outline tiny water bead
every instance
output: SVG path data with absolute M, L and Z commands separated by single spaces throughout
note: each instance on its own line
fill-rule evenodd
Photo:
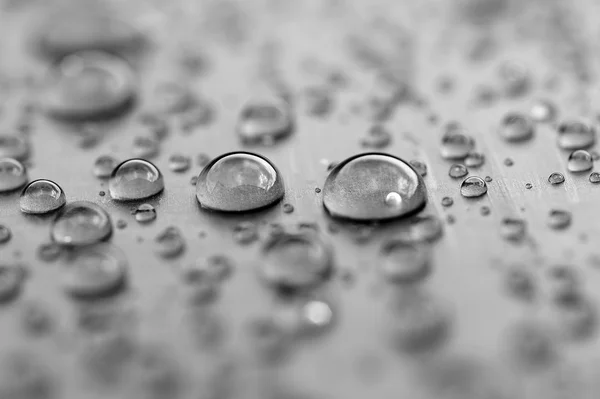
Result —
M 114 157 L 108 155 L 104 155 L 97 158 L 94 163 L 93 169 L 93 173 L 95 177 L 103 179 L 105 178 L 109 178 L 112 172 L 119 163 Z
M 465 165 L 461 164 L 454 164 L 450 166 L 449 171 L 448 173 L 450 177 L 455 178 L 461 178 L 465 176 L 469 173 L 467 168 Z
M 565 177 L 561 173 L 555 172 L 548 177 L 548 182 L 553 185 L 559 185 L 565 182 Z
M 563 149 L 568 150 L 572 150 L 583 149 L 591 146 L 595 143 L 596 137 L 596 132 L 594 127 L 587 123 L 579 121 L 568 121 L 561 123 L 558 127 L 558 146 Z
M 278 98 L 267 98 L 258 100 L 252 100 L 243 107 L 238 118 L 236 130 L 241 141 L 248 144 L 254 144 L 258 143 L 269 144 L 286 137 L 291 134 L 294 128 L 294 120 L 291 109 L 289 104 L 283 100 Z
M 0 161 L 0 193 L 13 191 L 21 187 L 27 183 L 28 179 L 28 174 L 26 169 L 21 162 L 11 158 L 2 158 Z
M 98 119 L 112 117 L 122 114 L 128 109 L 136 94 L 136 82 L 130 66 L 122 59 L 106 53 L 91 51 L 85 51 L 65 57 L 60 63 L 50 74 L 47 86 L 42 94 L 41 100 L 46 112 L 55 118 L 73 120 Z
M 262 249 L 263 257 L 259 266 L 259 273 L 266 283 L 280 292 L 293 292 L 311 289 L 322 284 L 331 276 L 333 269 L 333 253 L 331 247 L 317 234 L 307 232 L 294 234 L 290 233 L 284 233 L 273 236 L 267 241 Z
M 513 218 L 505 218 L 501 221 L 500 234 L 504 239 L 511 241 L 520 241 L 524 239 L 526 235 L 527 229 L 527 225 L 525 221 L 521 219 Z
M 360 221 L 382 220 L 403 217 L 419 211 L 424 208 L 427 200 L 427 193 L 425 185 L 420 175 L 405 161 L 387 154 L 379 153 L 367 153 L 353 156 L 340 163 L 331 171 L 326 180 L 323 189 L 323 205 L 332 216 Z
M 572 215 L 569 211 L 556 209 L 552 209 L 549 213 L 547 223 L 549 227 L 556 230 L 564 229 L 571 225 Z
M 32 214 L 45 214 L 57 210 L 66 204 L 66 197 L 64 192 L 60 186 L 54 182 L 44 179 L 40 179 L 32 182 L 27 185 L 22 192 L 20 198 L 20 208 L 23 213 Z
M 460 190 L 462 196 L 468 198 L 472 198 L 479 197 L 487 193 L 487 185 L 485 181 L 479 177 L 475 176 L 471 176 L 464 180 L 461 185 Z
M 164 185 L 163 176 L 159 169 L 153 164 L 146 160 L 134 158 L 124 161 L 114 169 L 109 179 L 108 190 L 111 198 L 121 201 L 138 200 L 147 198 L 158 194 L 164 190 Z
M 277 168 L 266 157 L 246 152 L 234 152 L 221 155 L 210 162 L 202 171 L 198 177 L 196 185 L 196 197 L 202 207 L 211 210 L 227 212 L 240 212 L 256 210 L 270 206 L 281 200 L 285 192 L 283 178 Z
M 555 104 L 547 100 L 537 100 L 532 106 L 529 113 L 530 117 L 536 122 L 541 123 L 545 123 L 553 121 L 557 115 L 557 109 Z
M 569 171 L 575 173 L 587 171 L 593 168 L 593 161 L 591 156 L 588 151 L 582 150 L 574 150 L 570 155 L 568 159 L 567 167 Z
M 191 166 L 191 158 L 187 156 L 179 154 L 174 154 L 169 157 L 169 168 L 172 172 L 177 173 L 182 173 L 188 170 Z
M 385 280 L 394 283 L 402 284 L 413 283 L 423 280 L 431 273 L 431 255 L 428 249 L 424 246 L 409 244 L 401 240 L 392 240 L 385 243 L 381 250 L 379 264 L 379 268 Z
M 157 215 L 156 209 L 150 204 L 145 203 L 137 207 L 133 212 L 134 217 L 137 222 L 142 223 L 148 223 L 153 221 L 156 219 Z
M 483 165 L 485 161 L 485 157 L 482 153 L 474 152 L 470 152 L 464 160 L 465 165 L 470 168 L 477 168 Z
M 175 258 L 181 255 L 185 251 L 186 245 L 185 239 L 178 228 L 170 226 L 157 235 L 154 241 L 156 254 L 165 259 Z
M 472 151 L 475 145 L 474 139 L 463 132 L 461 128 L 451 127 L 447 131 L 442 138 L 440 150 L 441 156 L 445 159 L 463 159 Z
M 114 295 L 124 288 L 126 282 L 128 263 L 123 252 L 116 247 L 106 243 L 101 243 L 95 245 L 76 248 L 70 251 L 64 273 L 62 287 L 67 294 L 78 299 L 96 299 Z
M 6 226 L 2 224 L 0 224 L 0 244 L 4 244 L 10 241 L 12 234 L 11 229 Z
M 535 127 L 532 121 L 525 115 L 518 113 L 509 113 L 502 120 L 500 128 L 500 134 L 506 141 L 515 142 L 519 142 L 528 140 L 532 138 L 535 131 Z
M 594 184 L 596 184 L 600 183 L 600 173 L 596 172 L 592 172 L 589 177 L 589 181 Z
M 30 145 L 28 141 L 24 138 L 20 136 L 8 134 L 0 134 L 0 158 L 11 158 L 23 161 L 29 156 L 30 150 Z
M 76 201 L 65 205 L 59 212 L 51 227 L 51 237 L 53 241 L 61 245 L 74 246 L 82 246 L 96 243 L 106 239 L 112 234 L 112 226 L 110 217 L 103 208 L 91 202 L 83 201 Z

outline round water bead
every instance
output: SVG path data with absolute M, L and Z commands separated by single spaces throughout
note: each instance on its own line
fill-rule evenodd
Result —
M 30 146 L 28 141 L 22 137 L 16 135 L 6 134 L 0 134 L 0 158 L 11 158 L 23 161 L 22 160 L 26 159 L 29 155 L 30 151 Z
M 255 143 L 262 143 L 269 144 L 281 139 L 291 134 L 294 128 L 294 120 L 290 106 L 287 102 L 278 97 L 250 101 L 244 106 L 239 115 L 236 128 L 238 135 L 243 142 L 248 144 Z
M 330 173 L 325 182 L 323 189 L 323 205 L 332 216 L 360 221 L 383 220 L 407 216 L 423 209 L 427 200 L 427 194 L 425 185 L 420 175 L 405 161 L 387 154 L 379 153 L 366 153 L 353 156 L 338 164 Z
M 570 172 L 582 172 L 590 170 L 593 166 L 593 162 L 592 157 L 588 151 L 582 150 L 574 150 L 570 155 L 568 159 L 567 167 Z
M 285 191 L 282 175 L 268 159 L 258 155 L 246 152 L 234 152 L 219 156 L 206 165 L 198 177 L 196 185 L 196 197 L 201 206 L 207 209 L 228 212 L 242 212 L 260 209 L 272 205 L 281 200 Z
M 454 164 L 450 166 L 449 171 L 448 173 L 450 177 L 455 178 L 460 178 L 465 176 L 469 173 L 467 168 L 465 165 L 461 164 Z
M 468 198 L 472 198 L 479 197 L 487 193 L 487 185 L 485 181 L 479 177 L 475 176 L 471 176 L 464 180 L 461 185 L 460 191 L 463 196 Z
M 446 131 L 442 138 L 440 149 L 441 156 L 445 159 L 463 159 L 474 149 L 475 143 L 473 138 L 467 135 L 461 127 L 452 123 L 450 126 L 447 126 Z
M 53 241 L 63 245 L 78 246 L 93 244 L 106 239 L 111 235 L 112 231 L 111 219 L 104 209 L 94 203 L 86 201 L 76 201 L 65 205 L 59 212 L 51 227 L 51 237 Z
M 553 185 L 557 185 L 561 184 L 565 182 L 565 177 L 561 173 L 555 172 L 548 177 L 548 182 Z
M 535 126 L 530 118 L 520 113 L 508 113 L 503 119 L 499 130 L 501 137 L 508 141 L 515 142 L 525 141 L 530 139 L 533 137 L 535 130 Z
M 331 247 L 316 234 L 308 232 L 304 233 L 283 233 L 273 236 L 267 241 L 262 249 L 263 257 L 260 262 L 259 273 L 267 284 L 282 292 L 292 292 L 314 288 L 327 280 L 331 275 L 333 268 L 333 253 Z
M 586 148 L 592 146 L 595 142 L 596 131 L 592 125 L 579 121 L 569 121 L 561 123 L 558 127 L 558 146 L 563 149 L 568 150 L 574 150 Z
M 10 228 L 2 224 L 0 224 L 0 244 L 4 244 L 11 240 L 12 234 Z
M 477 168 L 483 165 L 485 161 L 485 157 L 484 154 L 476 152 L 470 152 L 464 160 L 465 165 L 470 168 Z
M 18 296 L 21 291 L 24 280 L 26 276 L 26 272 L 22 266 L 2 264 L 0 267 L 0 303 L 4 303 L 12 300 Z
M 109 178 L 112 172 L 118 164 L 118 161 L 113 156 L 104 155 L 97 158 L 94 164 L 93 169 L 93 173 L 95 177 L 100 178 Z
M 135 218 L 137 222 L 142 223 L 148 223 L 155 220 L 157 216 L 157 213 L 154 207 L 150 204 L 145 203 L 137 207 L 133 212 Z
M 596 172 L 592 172 L 589 177 L 589 181 L 594 184 L 600 183 L 600 173 Z
M 11 158 L 2 158 L 0 161 L 0 193 L 13 191 L 21 187 L 27 183 L 28 179 L 27 171 L 23 164 L 16 160 Z
M 163 175 L 155 165 L 146 160 L 134 158 L 124 161 L 113 170 L 109 180 L 109 193 L 112 199 L 123 201 L 136 200 L 144 199 L 155 195 L 163 191 L 164 187 Z
M 166 259 L 179 257 L 183 253 L 186 247 L 185 239 L 178 228 L 170 226 L 157 235 L 154 240 L 155 248 L 155 252 L 161 257 Z
M 123 60 L 115 56 L 105 53 L 90 51 L 85 51 L 65 57 L 56 68 L 51 71 L 47 86 L 43 92 L 41 101 L 46 111 L 55 118 L 74 120 L 100 119 L 116 116 L 126 111 L 132 103 L 136 93 L 136 81 L 130 66 Z
M 80 299 L 97 299 L 113 295 L 119 292 L 125 285 L 128 263 L 123 252 L 114 246 L 106 243 L 101 243 L 95 245 L 76 248 L 69 253 L 62 286 L 65 292 L 71 296 Z
M 32 214 L 43 214 L 51 212 L 63 207 L 66 203 L 66 197 L 64 192 L 59 185 L 52 181 L 44 179 L 40 179 L 32 182 L 27 185 L 22 192 L 20 198 L 20 208 L 23 213 Z
M 160 142 L 156 139 L 152 137 L 142 136 L 136 136 L 133 140 L 133 144 L 132 153 L 134 157 L 147 159 L 156 157 L 160 151 Z
M 384 244 L 381 250 L 379 264 L 379 268 L 386 281 L 403 284 L 408 283 L 414 283 L 424 279 L 431 273 L 431 255 L 428 249 L 424 246 L 409 244 L 401 240 L 390 240 Z
M 549 212 L 547 223 L 550 228 L 558 230 L 559 229 L 565 229 L 571 224 L 572 216 L 571 212 L 565 210 L 553 209 Z
M 551 102 L 547 100 L 537 100 L 532 106 L 529 114 L 532 119 L 536 122 L 542 123 L 549 122 L 553 121 L 556 117 L 557 113 L 557 109 L 555 105 Z

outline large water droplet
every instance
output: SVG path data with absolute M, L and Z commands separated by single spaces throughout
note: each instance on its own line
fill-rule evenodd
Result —
M 95 299 L 113 295 L 119 292 L 125 285 L 128 264 L 124 254 L 117 248 L 109 244 L 103 243 L 91 246 L 87 246 L 76 248 L 69 252 L 67 267 L 64 273 L 63 288 L 67 294 L 79 299 Z
M 392 240 L 385 243 L 381 250 L 381 259 L 379 260 L 380 270 L 384 278 L 388 281 L 394 283 L 413 283 L 422 280 L 428 276 L 431 270 L 431 255 L 427 248 L 423 246 L 408 244 L 401 240 Z
M 558 127 L 558 146 L 563 149 L 568 150 L 574 150 L 586 148 L 592 146 L 595 142 L 595 137 L 596 133 L 594 127 L 586 123 L 578 121 L 569 121 L 561 123 Z
M 83 201 L 76 201 L 66 205 L 61 209 L 53 223 L 51 229 L 51 236 L 52 240 L 60 244 L 72 246 L 81 246 L 96 243 L 108 238 L 112 232 L 112 227 L 110 217 L 103 208 L 91 202 Z
M 136 85 L 132 70 L 125 61 L 117 57 L 104 53 L 87 51 L 67 56 L 52 72 L 41 100 L 47 112 L 54 117 L 75 120 L 103 118 L 116 116 L 126 111 L 134 99 L 136 92 Z
M 64 192 L 58 184 L 49 180 L 41 179 L 29 183 L 24 189 L 20 197 L 20 208 L 22 212 L 30 214 L 43 214 L 51 212 L 63 207 L 66 203 L 66 197 Z
M 485 181 L 479 177 L 475 176 L 471 176 L 464 180 L 461 185 L 460 191 L 463 196 L 468 198 L 472 198 L 479 197 L 487 193 L 487 185 Z
M 450 125 L 442 138 L 440 149 L 441 156 L 445 159 L 464 159 L 474 148 L 475 144 L 474 139 L 466 134 L 460 126 Z
M 109 192 L 112 199 L 124 201 L 133 200 L 138 200 L 151 197 L 163 191 L 164 187 L 163 175 L 155 165 L 148 161 L 141 159 L 131 159 L 123 162 L 114 169 L 109 180 Z
M 241 140 L 246 143 L 263 143 L 270 144 L 289 135 L 293 131 L 294 123 L 292 113 L 289 104 L 280 99 L 272 98 L 252 101 L 245 105 L 240 114 L 237 124 L 237 131 Z
M 28 175 L 25 167 L 17 160 L 10 158 L 0 159 L 0 193 L 13 191 L 21 187 L 27 183 L 28 179 Z
M 6 134 L 0 134 L 0 158 L 11 158 L 23 161 L 22 160 L 26 159 L 29 155 L 30 151 L 30 146 L 28 141 L 22 137 L 14 135 Z
M 216 158 L 205 167 L 198 177 L 196 185 L 196 196 L 201 206 L 208 209 L 229 212 L 239 212 L 255 210 L 269 206 L 281 200 L 285 191 L 281 174 L 269 160 L 261 156 L 245 152 L 235 152 L 222 155 Z
M 381 220 L 403 217 L 421 210 L 425 206 L 427 199 L 426 187 L 420 175 L 404 161 L 390 155 L 379 153 L 367 153 L 357 155 L 349 158 L 337 165 L 331 172 L 327 178 L 323 188 L 323 204 L 332 216 L 362 221 Z
M 503 119 L 500 128 L 500 134 L 505 140 L 513 142 L 525 141 L 532 138 L 535 130 L 535 126 L 529 118 L 522 114 L 516 113 L 508 113 Z
M 568 159 L 567 167 L 570 172 L 583 172 L 592 169 L 593 165 L 593 161 L 591 156 L 588 151 L 582 150 L 574 150 L 570 155 Z
M 104 155 L 97 158 L 94 164 L 93 169 L 93 174 L 98 178 L 109 178 L 112 172 L 118 164 L 118 161 L 114 158 L 108 155 Z
M 283 233 L 270 238 L 262 249 L 264 257 L 260 262 L 259 271 L 262 277 L 269 285 L 282 292 L 294 292 L 300 290 L 310 289 L 319 285 L 329 278 L 333 269 L 333 255 L 331 247 L 316 234 L 306 233 L 293 234 Z

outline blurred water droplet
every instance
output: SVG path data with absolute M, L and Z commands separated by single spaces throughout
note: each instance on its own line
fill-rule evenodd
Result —
M 22 192 L 20 198 L 20 208 L 23 213 L 32 214 L 43 214 L 58 210 L 66 204 L 66 197 L 64 192 L 59 185 L 49 180 L 42 179 L 31 182 L 27 185 Z
M 21 322 L 24 332 L 30 336 L 40 337 L 49 333 L 52 329 L 54 321 L 51 311 L 44 302 L 32 301 L 30 300 L 24 304 L 21 311 Z
M 505 115 L 501 123 L 500 130 L 501 137 L 510 142 L 519 142 L 528 140 L 532 138 L 535 131 L 535 127 L 531 120 L 525 115 L 518 113 L 510 113 Z
M 315 87 L 310 87 L 304 91 L 306 102 L 306 112 L 310 115 L 316 117 L 325 117 L 331 113 L 333 106 L 333 100 L 332 96 L 325 88 Z
M 589 181 L 594 184 L 600 183 L 600 173 L 596 172 L 592 172 L 589 177 Z
M 535 286 L 533 276 L 522 266 L 515 266 L 510 268 L 506 274 L 506 286 L 509 293 L 516 298 L 528 301 L 532 300 L 535 294 Z
M 150 204 L 144 203 L 137 207 L 134 211 L 134 216 L 137 222 L 142 223 L 148 223 L 153 221 L 157 218 L 157 213 L 154 207 Z
M 485 157 L 482 153 L 474 152 L 470 152 L 464 160 L 466 167 L 471 168 L 477 168 L 483 165 L 485 161 Z
M 169 169 L 173 172 L 178 173 L 182 173 L 186 171 L 190 168 L 191 164 L 191 158 L 180 154 L 174 154 L 169 157 Z
M 550 365 L 557 358 L 557 350 L 556 345 L 550 332 L 550 327 L 539 322 L 535 321 L 521 321 L 512 327 L 507 341 L 509 345 L 509 352 L 512 358 L 517 362 L 518 366 L 523 367 L 528 370 L 535 369 L 539 369 Z
M 148 161 L 141 159 L 131 159 L 123 162 L 114 169 L 109 180 L 109 193 L 111 197 L 116 200 L 126 201 L 131 200 L 138 200 L 151 197 L 163 191 L 164 187 L 163 175 L 155 165 Z
M 532 106 L 530 110 L 530 116 L 535 122 L 544 123 L 551 122 L 556 118 L 557 114 L 557 109 L 555 105 L 551 102 L 547 100 L 537 100 Z
M 593 126 L 583 122 L 577 121 L 569 121 L 561 123 L 558 127 L 558 146 L 563 149 L 568 150 L 572 150 L 583 149 L 591 146 L 595 143 L 596 137 L 596 132 Z
M 40 245 L 37 250 L 37 257 L 41 260 L 45 262 L 52 262 L 60 258 L 63 253 L 63 249 L 60 245 L 56 243 L 51 242 L 49 243 L 45 243 Z
M 289 105 L 284 101 L 278 98 L 266 98 L 264 99 L 251 101 L 244 106 L 240 113 L 237 124 L 237 132 L 242 142 L 249 144 L 254 144 L 258 143 L 269 144 L 286 137 L 291 134 L 294 128 L 294 122 L 292 112 Z
M 281 200 L 285 192 L 282 176 L 275 166 L 266 158 L 248 152 L 235 152 L 222 155 L 216 158 L 205 167 L 198 177 L 196 187 L 196 197 L 201 206 L 208 209 L 227 212 L 241 212 L 255 210 L 269 206 Z
M 234 226 L 233 232 L 234 240 L 239 244 L 245 245 L 254 242 L 259 238 L 258 229 L 255 223 L 249 222 L 241 222 Z
M 91 202 L 83 201 L 76 201 L 65 205 L 59 212 L 51 227 L 51 237 L 53 241 L 61 245 L 78 246 L 93 244 L 106 239 L 112 234 L 112 227 L 110 217 L 103 208 Z
M 109 178 L 112 172 L 118 164 L 118 160 L 108 155 L 104 155 L 99 157 L 95 161 L 93 168 L 93 173 L 95 177 L 100 178 Z
M 419 211 L 425 206 L 427 198 L 425 185 L 420 175 L 411 167 L 401 159 L 386 154 L 374 153 L 358 154 L 349 158 L 337 165 L 331 172 L 327 178 L 323 188 L 323 204 L 332 216 L 362 221 L 391 219 L 405 216 Z
M 197 264 L 186 267 L 182 273 L 182 277 L 184 284 L 184 295 L 187 302 L 191 305 L 202 305 L 212 303 L 218 297 L 219 291 L 218 283 L 221 282 L 217 279 L 203 267 L 204 265 L 195 263 Z
M 465 165 L 461 164 L 454 164 L 450 166 L 449 171 L 448 173 L 450 177 L 455 178 L 460 178 L 465 176 L 469 173 L 467 168 Z
M 22 289 L 22 285 L 26 276 L 25 270 L 20 265 L 14 265 L 2 264 L 0 267 L 0 303 L 6 303 L 16 298 L 20 293 Z
M 171 258 L 175 258 L 181 255 L 184 251 L 186 246 L 186 242 L 179 229 L 175 227 L 168 227 L 158 235 L 154 240 L 155 247 L 154 250 L 159 256 L 166 259 Z
M 412 160 L 408 163 L 418 172 L 421 177 L 425 177 L 427 174 L 428 169 L 426 164 L 420 161 L 416 160 Z
M 369 128 L 365 136 L 360 141 L 362 147 L 374 149 L 382 149 L 390 145 L 392 141 L 392 136 L 388 129 L 381 125 L 375 125 Z
M 502 90 L 505 96 L 513 98 L 515 97 L 519 97 L 527 93 L 531 87 L 531 77 L 527 69 L 522 65 L 511 62 L 505 62 L 500 67 L 498 73 Z
M 9 227 L 6 226 L 2 224 L 0 224 L 0 244 L 4 244 L 8 242 L 9 242 L 12 237 L 12 233 Z
M 461 185 L 460 191 L 462 196 L 469 198 L 473 198 L 482 196 L 482 195 L 486 194 L 488 189 L 485 181 L 479 177 L 475 176 L 471 176 L 464 180 Z
M 181 397 L 182 385 L 182 374 L 179 365 L 170 348 L 157 345 L 147 345 L 139 349 L 131 375 L 130 381 L 134 382 L 140 392 L 139 396 L 151 399 L 164 399 Z
M 294 206 L 292 204 L 286 203 L 284 203 L 282 208 L 284 213 L 289 214 L 293 212 L 294 210 Z
M 593 168 L 593 161 L 591 155 L 587 151 L 583 150 L 574 150 L 570 155 L 568 159 L 567 167 L 569 171 L 575 173 L 587 171 Z
M 556 209 L 552 209 L 549 213 L 547 223 L 550 228 L 555 229 L 564 229 L 571 225 L 572 216 L 570 212 L 568 211 Z
M 482 206 L 480 209 L 480 213 L 482 216 L 486 216 L 490 214 L 491 213 L 491 209 L 487 206 Z
M 443 197 L 441 202 L 442 206 L 447 207 L 448 207 L 452 206 L 454 202 L 452 198 L 450 197 Z
M 524 239 L 526 235 L 527 229 L 527 225 L 525 221 L 521 219 L 513 218 L 504 218 L 501 222 L 500 233 L 501 237 L 507 240 L 514 241 L 520 241 Z
M 533 186 L 531 183 L 526 183 L 525 185 L 526 189 L 530 190 L 531 188 L 532 190 Z
M 233 273 L 234 268 L 232 260 L 228 256 L 224 255 L 210 255 L 212 256 L 198 258 L 195 263 L 198 268 L 205 271 L 211 277 L 218 281 L 223 281 L 229 278 Z
M 251 346 L 257 353 L 261 360 L 269 363 L 273 363 L 282 360 L 287 354 L 290 348 L 290 337 L 281 325 L 277 323 L 271 317 L 264 317 L 252 321 L 248 326 L 248 335 L 251 342 Z
M 390 240 L 383 244 L 380 255 L 379 268 L 386 281 L 403 284 L 410 283 L 414 283 L 424 279 L 431 273 L 431 255 L 426 247 L 406 243 L 402 240 Z
M 28 180 L 28 176 L 26 168 L 17 160 L 10 158 L 2 158 L 0 161 L 0 193 L 13 191 L 21 187 L 26 184 Z
M 433 243 L 442 237 L 443 233 L 443 227 L 441 221 L 436 217 L 432 215 L 428 215 L 424 216 L 417 216 L 409 220 L 408 224 L 404 225 L 395 235 L 395 239 L 406 243 L 410 243 L 414 244 L 419 243 Z
M 9 398 L 51 399 L 55 397 L 57 383 L 48 365 L 42 363 L 39 358 L 28 351 L 11 351 L 3 359 L 2 368 L 0 372 L 0 386 L 2 386 L 2 396 Z
M 145 136 L 136 136 L 133 140 L 133 144 L 132 153 L 134 157 L 147 159 L 156 157 L 160 151 L 160 144 L 158 140 L 154 138 Z
M 16 135 L 4 134 L 0 134 L 0 158 L 11 158 L 23 161 L 29 156 L 30 152 L 30 146 L 28 141 L 22 137 Z
M 121 219 L 119 219 L 118 221 L 117 219 L 116 225 L 117 229 L 123 230 L 124 229 L 127 227 L 127 222 L 125 220 Z
M 463 159 L 474 149 L 475 143 L 473 138 L 469 136 L 459 127 L 451 126 L 447 130 L 442 138 L 440 149 L 441 156 L 445 159 Z
M 510 167 L 514 165 L 514 161 L 510 158 L 505 158 L 504 163 L 505 166 Z
M 548 182 L 553 185 L 557 185 L 561 184 L 565 182 L 565 177 L 561 173 L 555 172 L 548 177 Z
M 158 103 L 158 113 L 175 114 L 186 112 L 196 105 L 197 99 L 190 89 L 189 87 L 173 82 L 159 84 L 156 90 L 155 97 Z

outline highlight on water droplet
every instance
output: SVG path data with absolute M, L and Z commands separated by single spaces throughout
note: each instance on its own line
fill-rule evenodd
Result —
M 151 197 L 158 194 L 164 190 L 164 183 L 163 176 L 159 169 L 153 164 L 146 160 L 134 158 L 124 161 L 113 170 L 109 179 L 109 193 L 112 199 L 122 201 L 139 200 Z
M 66 204 L 66 197 L 64 192 L 59 185 L 52 181 L 44 179 L 40 179 L 32 182 L 27 185 L 22 192 L 20 198 L 20 208 L 23 213 L 32 214 L 45 214 L 57 210 Z
M 106 239 L 112 234 L 112 226 L 110 217 L 105 210 L 98 205 L 87 201 L 77 201 L 69 203 L 62 208 L 57 215 L 51 226 L 51 237 L 53 241 L 59 244 L 69 246 L 82 246 L 96 243 Z
M 536 122 L 541 123 L 545 123 L 553 121 L 556 117 L 558 112 L 556 105 L 548 100 L 536 100 L 532 106 L 529 113 L 530 117 Z
M 271 98 L 255 99 L 248 102 L 242 109 L 238 118 L 236 130 L 241 141 L 247 144 L 254 144 L 259 143 L 266 144 L 270 144 L 291 134 L 294 129 L 294 119 L 290 105 L 285 101 L 276 97 Z
M 212 160 L 203 170 L 198 177 L 196 184 L 196 197 L 202 207 L 211 210 L 227 212 L 241 212 L 257 210 L 273 205 L 282 199 L 285 192 L 283 178 L 277 168 L 266 158 L 256 154 L 245 152 L 232 152 L 220 156 Z
M 21 162 L 11 158 L 2 158 L 0 161 L 0 193 L 9 192 L 18 189 L 27 183 L 28 177 L 27 170 Z
M 460 191 L 462 196 L 468 198 L 472 198 L 479 197 L 487 193 L 487 185 L 485 181 L 479 177 L 475 176 L 471 176 L 464 180 L 461 185 Z

